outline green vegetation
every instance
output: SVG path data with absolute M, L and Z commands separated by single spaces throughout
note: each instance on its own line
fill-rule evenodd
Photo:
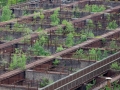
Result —
M 9 6 L 4 6 L 2 10 L 2 14 L 0 18 L 0 21 L 7 21 L 11 19 L 12 13 L 12 12 L 9 8 Z
M 27 57 L 25 53 L 18 49 L 15 49 L 15 53 L 13 54 L 11 63 L 10 64 L 10 68 L 9 66 L 10 70 L 12 70 L 18 68 L 25 69 L 26 61 L 27 61 Z
M 92 60 L 101 60 L 102 58 L 102 54 L 101 50 L 92 48 L 92 49 L 89 50 L 89 59 Z
M 12 36 L 7 36 L 6 35 L 5 40 L 10 41 L 14 39 L 14 37 Z
M 86 90 L 90 90 L 92 87 L 93 86 L 95 85 L 96 81 L 97 80 L 93 80 L 92 83 L 88 83 L 86 86 Z
M 78 6 L 75 6 L 73 9 L 74 16 L 75 18 L 79 18 L 80 16 L 80 10 Z
M 110 69 L 119 70 L 120 70 L 120 66 L 118 62 L 113 62 L 115 63 L 112 63 L 110 67 L 112 68 Z
M 27 1 L 25 0 L 8 0 L 8 5 L 9 5 L 18 4 L 16 3 Z
M 23 24 L 15 23 L 13 29 L 14 30 L 17 32 L 18 31 L 19 32 L 23 32 L 23 28 L 25 27 Z
M 30 41 L 30 35 L 24 36 L 24 39 L 21 40 L 21 43 L 29 43 Z
M 33 15 L 34 23 L 37 23 L 37 17 L 41 18 L 40 19 L 40 23 L 41 25 L 45 17 L 43 12 L 43 8 L 42 10 L 41 8 L 38 15 L 38 12 L 34 12 L 34 17 Z
M 99 29 L 102 29 L 102 26 L 100 22 L 97 23 Z
M 59 9 L 56 9 L 52 15 L 50 17 L 52 26 L 53 25 L 54 26 L 59 25 L 60 21 L 59 16 Z
M 77 50 L 73 55 L 74 58 L 80 59 L 84 59 L 87 60 L 85 59 L 90 60 L 100 60 L 108 56 L 108 52 L 106 50 L 102 51 L 101 50 L 92 48 L 93 49 L 90 49 L 87 53 L 82 49 Z
M 80 43 L 87 40 L 87 36 L 83 34 L 82 34 L 79 42 L 77 43 Z
M 81 49 L 77 50 L 74 54 L 74 57 L 77 58 L 84 58 L 85 54 L 84 56 L 84 52 L 83 49 Z
M 103 45 L 104 43 L 105 45 L 106 40 L 107 39 L 103 38 L 101 40 Z
M 107 29 L 112 30 L 117 28 L 118 26 L 116 22 L 116 20 L 112 20 L 114 21 L 109 22 L 107 26 Z
M 48 36 L 45 34 L 41 35 L 39 35 L 39 40 L 38 40 L 40 45 L 43 46 L 47 43 L 48 39 Z
M 116 49 L 118 48 L 116 41 L 112 41 L 114 40 L 110 41 L 109 48 Z
M 75 30 L 74 27 L 72 23 L 65 20 L 63 20 L 62 23 L 63 24 L 66 26 L 64 32 L 67 33 L 65 32 L 69 33 L 72 32 L 72 34 Z
M 57 48 L 56 52 L 59 52 L 65 49 L 61 46 L 63 45 L 61 45 L 58 47 Z
M 94 38 L 95 37 L 93 32 L 92 31 L 92 30 L 85 29 L 84 31 L 81 31 L 81 34 L 86 36 L 88 38 Z
M 113 86 L 111 88 L 106 85 L 104 88 L 100 89 L 101 90 L 119 90 L 120 88 L 119 80 L 117 81 L 116 81 L 110 84 Z
M 34 45 L 29 49 L 35 52 L 34 53 L 35 55 L 44 56 L 49 56 L 50 54 L 50 52 L 46 50 L 45 50 L 43 46 L 41 46 L 41 42 L 37 41 L 36 41 Z M 42 44 L 43 44 L 43 43 L 42 42 Z
M 93 32 L 90 30 L 85 29 L 87 30 L 82 30 L 81 32 L 79 41 L 76 42 L 76 44 L 77 44 L 81 43 L 85 41 L 89 38 L 94 38 L 95 37 Z
M 42 24 L 43 21 L 45 17 L 42 9 L 41 8 L 39 16 L 40 18 L 40 23 Z
M 50 80 L 46 78 L 42 78 L 41 82 L 40 83 L 40 88 L 44 87 L 53 82 L 54 81 L 50 81 Z
M 87 5 L 89 4 L 85 5 L 85 10 L 91 12 L 101 12 L 105 10 L 106 9 L 104 5 Z
M 90 28 L 90 29 L 95 27 L 93 20 L 89 19 L 87 21 L 87 27 Z
M 62 34 L 63 32 L 63 28 L 62 27 L 58 25 L 58 29 L 54 32 L 57 34 Z
M 60 64 L 60 60 L 56 59 L 53 61 L 53 65 L 57 66 L 58 65 Z
M 26 0 L 0 0 L 1 7 L 8 5 L 18 4 L 17 3 L 28 1 Z
M 68 33 L 70 34 L 67 34 L 66 41 L 65 40 L 65 45 L 68 47 L 70 47 L 74 45 L 74 37 L 72 33 Z

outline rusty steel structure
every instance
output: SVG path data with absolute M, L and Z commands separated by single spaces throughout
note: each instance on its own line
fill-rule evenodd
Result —
M 112 62 L 119 61 L 120 52 L 118 52 L 108 57 L 101 61 L 99 61 L 85 68 L 67 76 L 67 77 L 61 79 L 41 89 L 42 90 L 70 90 L 74 88 L 72 87 L 77 87 L 83 84 L 87 81 L 107 71 L 111 67 L 109 67 Z M 115 38 L 119 37 L 120 33 L 120 28 L 117 29 L 106 34 L 100 36 L 100 38 L 95 38 L 84 42 L 78 45 L 72 47 L 60 52 L 55 54 L 36 61 L 30 64 L 26 65 L 26 69 L 34 69 L 45 63 L 49 62 L 55 58 L 59 56 L 62 56 L 67 54 L 67 53 L 75 51 L 80 48 L 85 47 L 96 47 L 99 45 L 101 45 L 101 39 L 104 38 Z M 6 86 L 5 87 L 19 88 L 23 88 L 23 90 L 26 90 L 26 87 L 19 86 L 15 85 L 9 85 L 12 83 L 18 83 L 22 82 L 25 78 L 25 71 L 23 70 L 17 69 L 6 73 L 2 75 L 0 75 L 0 86 L 2 87 Z M 115 14 L 116 13 L 120 13 L 120 6 L 110 9 L 107 10 L 103 12 L 87 16 L 86 17 L 71 21 L 75 27 L 82 27 L 86 25 L 85 23 L 86 19 L 92 19 L 93 21 L 100 20 L 104 19 L 104 14 L 107 13 L 111 13 Z M 23 39 L 23 37 L 18 39 L 17 39 L 0 45 L 0 52 L 3 53 L 9 52 L 13 52 L 14 49 L 19 42 L 19 41 Z M 1 23 L 0 25 L 4 25 L 8 24 L 17 20 L 18 22 L 21 21 L 26 18 L 28 19 L 34 16 L 32 15 L 30 15 L 30 16 L 18 19 L 13 20 L 5 23 Z M 33 43 L 35 39 L 39 36 L 37 35 L 39 34 L 35 33 L 31 35 L 31 43 Z M 49 32 L 54 32 L 57 28 L 58 27 L 52 27 L 54 28 L 47 29 L 46 32 L 51 33 Z M 27 90 L 37 90 L 36 88 L 32 88 L 28 86 Z M 49 12 L 49 13 L 52 11 L 47 11 L 44 13 Z M 72 5 L 69 6 L 69 8 L 72 7 L 73 3 Z M 60 26 L 65 27 L 65 25 L 62 25 Z M 83 1 L 78 1 L 81 2 L 85 2 Z M 87 2 L 89 1 L 87 0 L 86 0 Z M 77 1 L 76 4 L 78 3 Z M 119 21 L 118 22 L 119 24 Z

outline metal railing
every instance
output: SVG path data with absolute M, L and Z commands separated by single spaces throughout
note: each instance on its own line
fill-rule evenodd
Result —
M 89 80 L 97 76 L 106 71 L 110 69 L 110 67 L 109 67 L 111 63 L 112 63 L 119 60 L 120 58 L 120 52 L 118 52 L 100 61 L 98 61 L 98 62 L 91 65 L 87 67 L 72 74 L 53 83 L 43 88 L 37 89 L 40 90 L 70 90 L 72 88 L 84 83 Z

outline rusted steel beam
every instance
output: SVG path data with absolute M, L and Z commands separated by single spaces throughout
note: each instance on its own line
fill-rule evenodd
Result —
M 73 20 L 72 22 L 73 24 L 81 22 L 86 20 L 87 19 L 88 19 L 102 15 L 105 13 L 110 13 L 108 12 L 113 11 L 117 9 L 118 11 L 120 8 L 120 6 L 118 6 L 112 9 L 110 9 L 100 13 L 87 16 L 83 18 L 81 18 L 77 20 Z M 0 49 L 1 49 L 10 45 L 17 44 L 19 41 L 20 43 L 20 39 L 21 40 L 25 37 L 21 38 L 8 42 L 5 44 L 5 43 L 0 45 Z M 51 27 L 53 28 L 46 29 L 45 32 L 55 31 L 58 27 Z M 35 33 L 31 35 L 31 38 L 33 38 L 37 36 L 39 36 Z M 0 24 L 1 25 L 2 24 L 3 25 L 7 24 L 3 22 L 3 23 Z M 65 27 L 65 25 L 61 25 L 61 27 Z M 7 22 L 10 23 L 12 21 Z M 31 14 L 30 17 L 32 16 Z
M 107 37 L 111 35 L 115 35 L 113 34 L 120 32 L 120 28 L 119 28 L 114 31 L 112 31 L 108 33 L 103 35 L 99 38 L 97 38 L 83 42 L 82 44 L 77 44 L 79 45 L 74 46 L 63 51 L 57 53 L 51 56 L 49 56 L 45 58 L 38 60 L 30 64 L 26 65 L 26 69 L 34 68 L 35 67 L 39 65 L 43 65 L 42 64 L 52 60 L 57 57 L 60 56 L 61 56 L 69 52 L 75 51 L 76 50 L 80 48 L 81 47 L 89 45 L 89 44 L 94 42 L 94 43 L 99 40 L 103 38 Z M 25 72 L 19 69 L 17 69 L 6 73 L 2 75 L 0 75 L 0 81 L 5 80 L 3 79 L 9 78 L 13 76 L 22 72 Z
M 39 13 L 35 13 L 37 14 L 32 14 L 25 16 L 20 17 L 22 18 L 13 19 L 8 21 L 2 22 L 0 22 L 0 26 L 2 26 L 12 23 L 23 21 L 27 19 L 31 18 L 36 15 L 39 15 Z M 65 7 L 74 5 L 78 3 L 88 2 L 90 0 L 83 0 L 81 1 L 77 1 L 66 6 L 61 7 L 61 8 L 65 8 Z M 48 13 L 52 12 L 58 8 L 60 8 L 58 7 L 56 8 L 51 9 L 47 10 L 44 10 L 43 12 L 44 14 L 50 12 Z M 13 5 L 13 7 L 14 7 L 14 6 Z
M 107 10 L 101 13 L 96 14 L 87 16 L 83 18 L 81 18 L 77 20 L 72 21 L 73 24 L 75 24 L 83 21 L 89 18 L 90 18 L 101 15 L 104 13 L 107 13 L 111 11 L 118 10 L 120 7 L 119 5 L 118 7 L 116 7 L 112 9 Z M 0 45 L 0 48 L 4 48 L 2 46 L 6 47 L 9 43 L 10 46 L 12 42 L 12 45 L 20 41 L 22 39 L 16 39 L 18 40 L 14 40 L 2 45 Z M 22 18 L 18 19 L 18 22 L 20 19 L 20 21 L 27 18 L 35 16 L 34 15 L 33 13 L 32 15 L 26 16 Z M 5 25 L 9 23 L 14 22 L 17 20 L 15 19 L 16 20 L 11 21 L 13 20 L 1 23 L 0 24 L 1 25 Z M 49 31 L 53 31 L 57 29 L 57 27 L 52 27 L 54 28 L 46 29 L 46 31 L 51 32 Z M 49 11 L 45 11 L 45 13 L 48 12 L 54 11 L 52 10 Z M 63 27 L 66 25 L 61 25 Z M 36 37 L 35 34 L 34 36 Z M 83 2 L 82 0 L 81 2 Z M 86 1 L 87 1 L 88 0 L 86 0 Z M 32 36 L 33 36 L 33 35 L 32 34 Z
M 27 68 L 32 68 L 32 67 L 35 67 L 35 64 L 37 66 L 38 64 L 45 63 L 45 60 L 46 60 L 46 62 L 58 56 L 62 55 L 70 51 L 73 51 L 73 50 L 77 49 L 83 45 L 85 45 L 90 43 L 99 39 L 93 39 L 93 40 L 90 40 L 66 50 L 66 51 L 63 51 L 56 54 L 55 55 L 46 58 L 48 58 L 42 59 L 43 61 L 40 62 L 40 61 L 34 62 L 34 64 L 29 64 L 29 65 L 27 65 Z M 21 70 L 17 69 L 16 73 L 18 73 L 21 72 Z M 9 74 L 9 72 L 8 72 L 8 75 L 5 76 L 11 75 Z M 4 78 L 4 76 L 2 76 Z M 39 63 L 38 62 L 39 62 Z M 13 74 L 12 74 L 13 75 Z
M 12 85 L 0 84 L 0 87 L 3 87 L 7 89 L 8 88 L 13 88 L 17 90 L 17 89 L 30 90 L 38 90 L 38 88 L 34 87 L 24 86 Z

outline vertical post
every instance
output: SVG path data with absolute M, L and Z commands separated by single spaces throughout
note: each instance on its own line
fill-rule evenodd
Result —
M 107 86 L 111 89 L 111 82 L 110 82 L 112 78 L 110 77 L 106 77 L 107 82 Z

